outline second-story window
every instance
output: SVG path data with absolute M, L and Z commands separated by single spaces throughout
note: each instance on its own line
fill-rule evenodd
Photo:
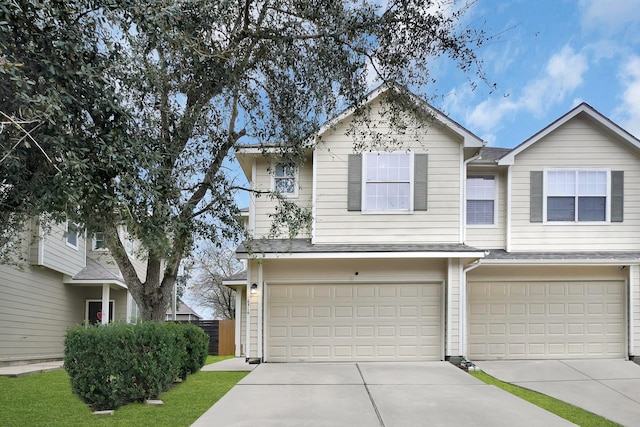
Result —
M 495 176 L 470 176 L 467 178 L 466 199 L 466 223 L 469 225 L 490 225 L 494 224 L 495 218 Z
M 292 163 L 277 163 L 273 171 L 273 191 L 277 192 L 285 196 L 296 197 L 298 188 L 297 181 L 297 173 L 298 175 L 297 167 Z
M 546 174 L 546 221 L 553 222 L 602 222 L 607 221 L 607 216 L 609 192 L 609 173 L 605 170 L 548 170 Z
M 100 233 L 95 233 L 93 239 L 93 249 L 94 251 L 107 250 L 106 240 L 105 233 L 99 232 Z
M 365 155 L 364 182 L 364 203 L 366 211 L 410 211 L 412 207 L 412 189 L 411 184 L 412 170 L 411 153 L 369 153 Z
M 74 223 L 67 221 L 65 237 L 67 246 L 74 248 L 74 249 L 78 249 L 78 238 L 79 240 L 78 231 L 78 225 Z

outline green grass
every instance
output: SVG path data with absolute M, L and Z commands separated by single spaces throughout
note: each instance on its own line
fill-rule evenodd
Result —
M 621 425 L 585 410 L 565 402 L 543 394 L 534 391 L 501 381 L 481 371 L 470 372 L 470 374 L 486 383 L 500 388 L 514 395 L 561 417 L 573 423 L 583 427 L 622 427 Z
M 169 427 L 189 426 L 249 372 L 199 372 L 188 377 L 186 381 L 176 385 L 166 392 L 160 395 L 160 399 L 164 402 L 164 406 L 152 406 L 140 403 L 133 403 L 116 410 L 113 416 L 97 416 L 72 393 L 67 373 L 63 370 L 47 372 L 15 378 L 0 377 L 0 426 L 138 426 Z M 217 358 L 212 361 L 222 360 Z
M 205 365 L 206 365 L 224 360 L 232 358 L 234 358 L 234 356 L 216 356 L 208 355 L 206 361 L 205 360 Z

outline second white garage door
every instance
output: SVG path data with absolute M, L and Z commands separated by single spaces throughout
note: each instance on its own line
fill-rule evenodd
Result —
M 471 360 L 576 358 L 622 358 L 624 354 L 624 281 L 582 281 L 578 282 L 517 282 L 505 283 L 476 282 L 468 284 L 468 352 Z
M 336 361 L 408 360 L 440 360 L 442 356 L 442 284 L 315 284 L 311 285 L 267 285 L 266 361 L 271 362 L 303 361 L 308 362 Z

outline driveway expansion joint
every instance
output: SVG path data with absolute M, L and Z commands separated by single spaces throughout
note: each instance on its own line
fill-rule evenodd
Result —
M 385 427 L 385 425 L 381 415 L 377 406 L 371 394 L 366 381 L 363 375 L 359 365 L 360 364 L 356 363 L 356 367 L 362 379 L 363 384 L 373 407 L 380 424 L 381 427 Z

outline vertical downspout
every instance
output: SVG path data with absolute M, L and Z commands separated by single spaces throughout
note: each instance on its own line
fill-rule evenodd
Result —
M 245 359 L 248 360 L 251 356 L 250 326 L 251 322 L 251 295 L 250 291 L 251 287 L 252 276 L 251 272 L 253 263 L 250 261 L 248 261 L 247 266 L 247 280 L 245 292 L 246 292 L 246 313 L 245 336 Z
M 235 344 L 236 342 L 235 355 L 236 357 L 240 357 L 242 355 L 241 346 L 241 331 L 242 325 L 241 321 L 242 317 L 242 288 L 237 287 L 234 288 L 235 292 L 235 320 L 236 318 L 235 327 Z
M 637 278 L 638 276 L 638 265 L 629 265 L 629 277 L 628 281 L 629 285 L 629 295 L 628 297 L 629 301 L 628 305 L 629 333 L 628 343 L 629 341 L 629 356 L 635 356 L 635 329 L 634 306 L 635 302 L 634 297 L 634 289 L 640 285 Z
M 478 259 L 462 270 L 462 274 L 460 280 L 460 307 L 459 311 L 460 315 L 460 345 L 461 355 L 466 357 L 467 353 L 467 315 L 467 305 L 466 301 L 467 297 L 467 273 L 472 270 L 480 266 L 480 259 Z
M 257 315 L 258 333 L 257 339 L 258 341 L 257 356 L 261 361 L 263 357 L 263 338 L 264 334 L 263 327 L 263 293 L 264 289 L 263 278 L 263 266 L 262 262 L 258 264 L 258 281 L 257 304 Z
M 446 285 L 447 297 L 446 299 L 447 303 L 445 309 L 447 317 L 446 324 L 447 324 L 446 337 L 446 349 L 445 356 L 449 357 L 453 355 L 451 350 L 452 346 L 452 312 L 451 308 L 452 300 L 450 285 L 452 280 L 452 259 L 449 257 L 447 267 L 447 287 Z
M 507 189 L 506 212 L 506 223 L 505 250 L 510 253 L 511 250 L 511 218 L 512 212 L 511 208 L 512 198 L 512 165 L 509 165 L 507 169 Z

